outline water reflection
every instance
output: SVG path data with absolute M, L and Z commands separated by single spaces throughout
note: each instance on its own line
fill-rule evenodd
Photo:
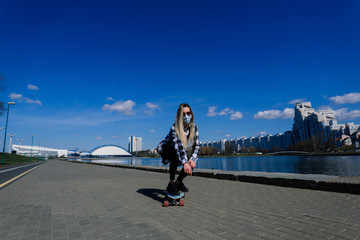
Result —
M 197 164 L 197 168 L 206 169 L 214 169 L 230 171 L 251 171 L 274 172 L 296 173 L 305 174 L 318 174 L 344 176 L 360 176 L 360 156 L 260 156 L 258 157 L 230 157 L 208 158 L 200 158 Z M 164 166 L 159 158 L 128 158 L 124 159 L 107 159 L 85 160 L 79 160 L 81 161 L 99 163 L 101 163 L 135 165 L 160 166 Z

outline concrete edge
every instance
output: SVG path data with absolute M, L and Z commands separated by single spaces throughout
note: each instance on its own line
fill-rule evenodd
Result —
M 219 170 L 198 169 L 193 172 L 193 176 L 223 180 L 227 180 L 252 183 L 285 187 L 325 191 L 354 194 L 360 195 L 360 184 L 355 183 L 337 182 L 338 176 L 314 175 L 310 176 L 299 174 L 276 173 L 258 172 L 230 172 Z M 74 163 L 78 163 L 98 165 L 110 167 L 114 167 L 146 171 L 162 173 L 168 173 L 168 167 L 141 166 L 117 164 L 99 163 L 93 163 L 77 161 L 68 161 Z

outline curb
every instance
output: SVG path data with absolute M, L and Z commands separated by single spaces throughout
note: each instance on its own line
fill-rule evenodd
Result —
M 223 180 L 227 180 L 253 183 L 286 187 L 325 191 L 354 194 L 360 195 L 360 183 L 339 182 L 340 176 L 334 176 L 325 175 L 303 174 L 276 173 L 260 172 L 226 171 L 219 170 L 197 169 L 192 176 L 193 176 Z M 93 163 L 77 161 L 68 161 L 74 163 L 78 163 L 98 165 L 110 167 L 115 167 L 162 173 L 168 173 L 168 168 L 166 167 L 140 166 L 119 164 L 97 163 Z

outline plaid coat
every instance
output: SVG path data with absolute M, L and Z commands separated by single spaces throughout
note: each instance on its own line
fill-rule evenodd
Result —
M 195 136 L 195 140 L 191 147 L 185 148 L 183 145 L 175 130 L 175 123 L 171 128 L 168 134 L 163 141 L 158 144 L 157 150 L 162 158 L 162 163 L 167 164 L 173 158 L 177 157 L 179 161 L 179 165 L 187 163 L 190 159 L 197 163 L 198 158 L 198 154 L 200 149 L 198 126 L 194 123 Z M 184 129 L 186 137 L 189 137 L 190 132 L 190 128 Z

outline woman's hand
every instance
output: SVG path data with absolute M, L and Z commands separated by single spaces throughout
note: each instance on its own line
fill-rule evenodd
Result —
M 184 166 L 184 172 L 188 175 L 192 175 L 192 169 L 189 163 L 185 163 Z
M 196 167 L 195 161 L 191 160 L 189 160 L 189 164 L 192 169 Z

